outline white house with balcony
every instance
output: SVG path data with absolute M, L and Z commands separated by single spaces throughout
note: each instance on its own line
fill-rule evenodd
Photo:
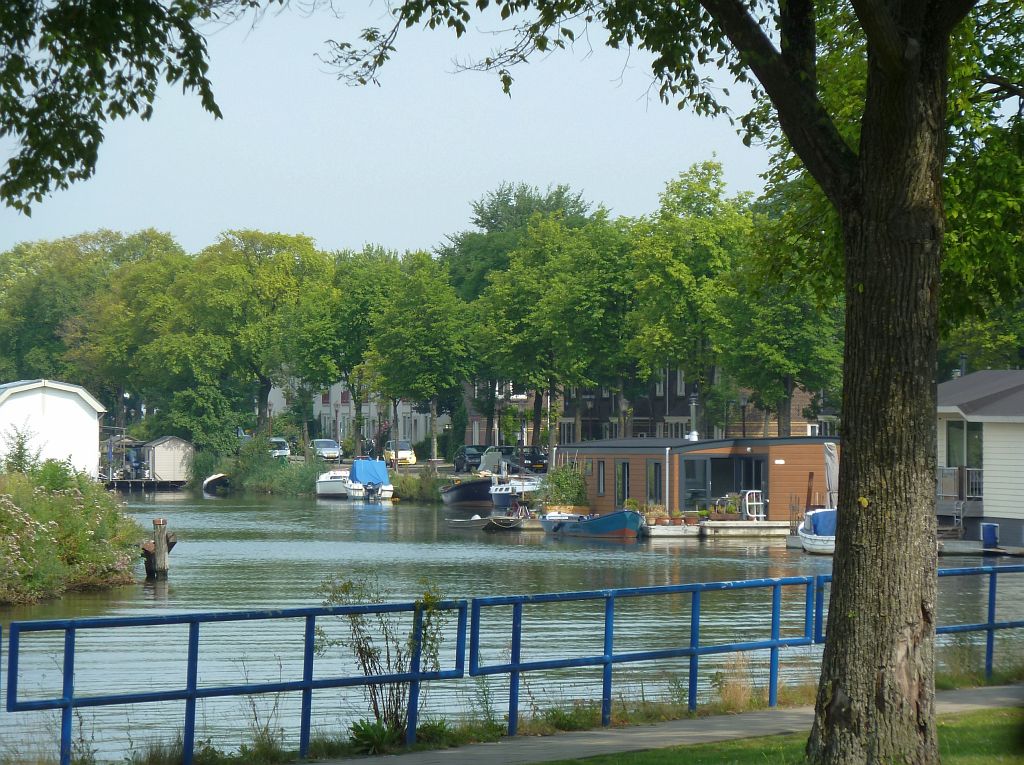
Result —
M 12 440 L 22 433 L 27 439 L 28 450 L 43 460 L 50 459 L 69 462 L 78 471 L 96 478 L 98 471 L 100 418 L 106 410 L 86 389 L 78 385 L 50 380 L 38 379 L 12 382 L 0 385 L 0 455 L 6 455 Z
M 984 370 L 939 384 L 938 389 L 937 426 L 938 447 L 937 512 L 941 524 L 962 525 L 968 538 L 980 538 L 979 523 L 998 523 L 1000 544 L 1016 546 L 1024 545 L 1024 370 Z

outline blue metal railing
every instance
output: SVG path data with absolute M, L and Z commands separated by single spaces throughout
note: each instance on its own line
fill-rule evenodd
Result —
M 220 612 L 144 617 L 101 618 L 12 622 L 9 629 L 7 711 L 12 712 L 61 709 L 60 763 L 68 765 L 72 756 L 72 712 L 77 708 L 184 700 L 183 765 L 191 765 L 195 738 L 196 700 L 206 698 L 285 692 L 301 692 L 300 757 L 307 757 L 310 742 L 313 690 L 409 682 L 406 741 L 414 744 L 418 712 L 419 686 L 422 681 L 463 677 L 466 640 L 467 602 L 460 600 L 431 604 L 433 610 L 458 612 L 454 668 L 426 671 L 420 668 L 420 648 L 423 637 L 423 608 L 415 603 L 405 603 L 294 609 L 267 611 Z M 74 682 L 76 634 L 83 630 L 188 624 L 187 660 L 185 686 L 172 690 L 83 696 L 76 696 Z M 201 624 L 278 619 L 305 619 L 302 679 L 200 688 L 197 683 Z M 409 671 L 389 674 L 314 678 L 316 623 L 318 617 L 396 613 L 413 612 L 412 650 Z M 22 633 L 64 631 L 61 696 L 55 698 L 18 700 L 18 676 L 19 652 Z
M 12 623 L 9 630 L 7 712 L 61 709 L 61 765 L 71 762 L 72 714 L 75 708 L 179 700 L 185 701 L 184 764 L 190 765 L 194 746 L 196 699 L 282 692 L 301 692 L 300 756 L 308 755 L 313 689 L 409 683 L 406 742 L 414 743 L 421 682 L 465 677 L 467 613 L 469 609 L 469 676 L 509 675 L 508 731 L 511 736 L 517 732 L 520 678 L 526 672 L 566 668 L 595 667 L 602 668 L 601 723 L 611 724 L 612 668 L 617 664 L 688 658 L 688 708 L 696 709 L 700 656 L 763 650 L 769 651 L 769 706 L 777 704 L 780 649 L 824 643 L 825 593 L 832 576 L 825 575 L 483 598 L 439 602 L 437 610 L 458 612 L 454 667 L 423 672 L 419 652 L 423 629 L 422 610 L 414 603 L 137 617 L 57 620 Z M 84 630 L 178 624 L 189 625 L 185 687 L 171 690 L 76 697 L 74 684 L 76 633 Z M 302 679 L 215 687 L 197 686 L 201 624 L 268 619 L 305 619 Z M 316 621 L 318 617 L 413 612 L 413 649 L 408 672 L 369 676 L 314 677 Z M 523 660 L 523 619 L 525 606 L 588 601 L 603 602 L 603 641 L 599 654 Z M 675 595 L 689 595 L 689 633 L 676 647 L 615 652 L 616 603 L 632 599 Z M 701 642 L 702 593 L 755 590 L 771 591 L 771 620 L 768 639 L 715 643 Z M 18 700 L 18 673 L 20 638 L 23 633 L 64 631 L 61 695 L 51 699 Z M 995 632 L 1024 626 L 1024 620 L 996 621 L 997 576 L 1024 573 L 1024 565 L 940 569 L 939 577 L 987 576 L 988 592 L 986 621 L 937 627 L 937 634 L 986 632 L 986 677 L 992 674 Z M 481 662 L 481 636 L 485 611 L 512 606 L 509 662 L 490 664 Z M 791 636 L 782 636 L 783 590 L 803 590 L 802 629 Z

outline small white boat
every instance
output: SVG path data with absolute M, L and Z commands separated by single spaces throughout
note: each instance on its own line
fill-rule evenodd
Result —
M 825 508 L 807 512 L 797 531 L 803 549 L 809 553 L 829 555 L 834 554 L 837 513 L 836 508 Z
M 323 497 L 348 498 L 348 493 L 347 479 L 349 478 L 349 469 L 335 468 L 319 475 L 316 484 L 316 496 Z
M 493 507 L 497 510 L 504 511 L 511 507 L 513 497 L 523 499 L 526 494 L 537 492 L 541 489 L 544 476 L 527 474 L 502 477 L 492 477 L 492 484 L 489 489 L 489 493 Z

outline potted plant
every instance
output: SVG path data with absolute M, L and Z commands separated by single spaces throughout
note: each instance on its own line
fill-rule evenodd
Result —
M 585 478 L 578 469 L 571 465 L 563 465 L 548 472 L 544 481 L 542 492 L 543 501 L 547 510 L 552 511 L 556 509 L 567 512 L 577 512 L 586 513 L 589 509 Z
M 649 504 L 645 510 L 645 517 L 648 525 L 659 525 L 664 520 L 668 520 L 668 514 L 664 506 L 659 504 Z

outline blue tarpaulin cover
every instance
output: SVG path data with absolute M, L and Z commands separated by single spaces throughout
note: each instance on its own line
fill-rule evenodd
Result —
M 350 470 L 350 480 L 363 484 L 372 483 L 383 485 L 390 483 L 389 476 L 385 462 L 382 460 L 354 460 Z
M 836 528 L 836 510 L 832 509 L 828 509 L 815 512 L 811 517 L 812 521 L 812 532 L 818 536 L 835 536 Z

